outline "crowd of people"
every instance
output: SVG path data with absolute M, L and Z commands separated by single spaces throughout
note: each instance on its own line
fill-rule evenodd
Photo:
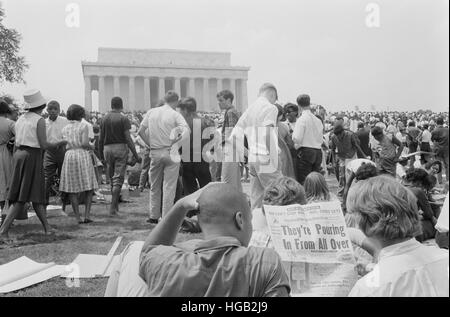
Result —
M 112 97 L 110 113 L 87 113 L 81 105 L 70 105 L 64 115 L 58 102 L 45 100 L 37 89 L 24 93 L 25 106 L 22 113 L 8 101 L 0 99 L 0 205 L 2 212 L 0 243 L 7 243 L 10 226 L 23 211 L 26 204 L 31 203 L 47 234 L 53 233 L 46 219 L 46 209 L 53 188 L 69 201 L 79 225 L 96 221 L 91 215 L 92 200 L 101 184 L 108 184 L 112 196 L 109 212 L 112 217 L 118 214 L 124 182 L 132 183 L 142 192 L 149 187 L 149 210 L 147 222 L 155 225 L 146 241 L 137 251 L 124 254 L 108 284 L 107 295 L 168 296 L 289 296 L 289 282 L 280 259 L 274 248 L 248 247 L 253 231 L 268 231 L 263 205 L 285 205 L 340 201 L 354 243 L 370 254 L 371 265 L 366 265 L 349 296 L 448 296 L 448 210 L 449 146 L 448 113 L 414 112 L 368 112 L 354 111 L 327 113 L 324 107 L 312 105 L 309 95 L 301 94 L 294 103 L 279 104 L 278 88 L 268 82 L 260 87 L 257 98 L 242 114 L 236 110 L 234 94 L 227 89 L 217 93 L 218 113 L 198 113 L 195 97 L 180 98 L 176 91 L 168 91 L 162 101 L 144 113 L 125 113 L 121 97 Z M 203 232 L 203 240 L 191 240 L 174 246 L 179 229 L 190 232 Z M 336 192 L 330 191 L 327 178 L 335 177 L 339 187 Z M 244 194 L 242 184 L 249 177 L 250 197 Z M 437 193 L 448 196 L 444 205 L 432 196 Z M 129 169 L 138 166 L 138 177 L 132 181 Z M 438 247 L 425 246 L 423 242 L 434 238 Z M 367 282 L 380 272 L 382 276 L 377 284 Z M 85 204 L 84 218 L 80 216 L 79 204 Z

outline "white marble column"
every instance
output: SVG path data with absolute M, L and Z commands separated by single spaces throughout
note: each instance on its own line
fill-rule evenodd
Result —
M 223 85 L 222 80 L 221 78 L 217 78 L 217 90 L 216 95 L 223 90 Z
M 99 112 L 105 113 L 107 111 L 106 98 L 105 81 L 105 77 L 103 76 L 99 76 L 99 88 L 98 92 L 99 98 Z
M 188 83 L 188 96 L 191 97 L 196 98 L 195 95 L 195 78 L 189 78 Z
M 136 109 L 135 89 L 135 77 L 129 77 L 129 107 L 130 111 L 134 111 L 138 109 Z
M 248 108 L 248 104 L 247 87 L 247 79 L 241 79 L 241 96 L 242 100 L 240 101 L 242 109 L 241 111 L 243 112 L 244 111 Z
M 209 80 L 208 78 L 204 78 L 203 81 L 203 105 L 201 110 L 206 111 L 210 108 L 209 99 Z
M 179 78 L 174 78 L 174 89 L 181 98 L 181 79 Z
M 236 88 L 236 80 L 234 79 L 229 79 L 230 83 L 230 91 L 233 93 L 235 101 L 237 104 Z
M 116 76 L 114 76 L 114 96 L 116 96 L 120 97 L 120 77 Z
M 85 103 L 84 108 L 85 106 L 86 111 L 92 111 L 92 95 L 91 90 L 92 92 L 91 85 L 91 78 L 90 76 L 86 76 L 84 77 L 85 85 Z
M 148 111 L 151 107 L 150 82 L 150 78 L 146 77 L 144 79 L 144 110 Z
M 165 95 L 165 79 L 161 77 L 159 78 L 158 79 L 158 100 L 160 100 L 164 99 Z

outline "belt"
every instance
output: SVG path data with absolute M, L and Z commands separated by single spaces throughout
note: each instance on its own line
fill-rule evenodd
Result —
M 304 149 L 317 150 L 321 150 L 321 148 L 317 148 L 305 147 L 299 147 L 297 151 Z
M 34 148 L 34 147 L 19 145 L 21 146 L 16 146 L 16 149 L 23 150 L 42 150 L 39 148 Z
M 170 151 L 171 147 L 165 147 L 163 148 L 151 148 L 150 151 L 159 151 L 166 150 Z

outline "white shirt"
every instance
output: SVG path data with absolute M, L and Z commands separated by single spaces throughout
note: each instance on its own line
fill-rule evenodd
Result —
M 43 117 L 33 112 L 29 111 L 20 116 L 18 120 L 15 125 L 16 136 L 15 137 L 15 142 L 16 146 L 26 146 L 34 148 L 40 148 L 39 141 L 37 135 L 37 127 L 38 121 Z
M 432 135 L 430 131 L 427 129 L 425 129 L 422 134 L 421 141 L 427 143 L 431 143 L 431 139 Z
M 298 149 L 302 147 L 312 148 L 317 149 L 321 149 L 323 141 L 323 125 L 320 119 L 319 119 L 309 110 L 303 110 L 301 115 L 299 119 L 297 120 L 292 137 L 294 142 L 295 148 Z
M 436 297 L 449 296 L 449 278 L 448 274 L 449 258 L 448 250 L 440 249 L 434 246 L 426 246 L 413 239 L 404 242 L 389 246 L 381 250 L 378 261 L 373 270 L 358 281 L 348 296 L 355 297 Z
M 259 97 L 241 116 L 232 132 L 230 137 L 235 136 L 238 143 L 243 145 L 244 133 L 247 137 L 249 149 L 249 154 L 259 156 L 266 156 L 270 154 L 269 150 L 266 146 L 266 131 L 265 127 L 273 127 L 270 132 L 271 144 L 273 144 L 275 151 L 274 155 L 278 158 L 278 139 L 276 130 L 278 111 L 277 107 L 269 102 L 266 97 Z
M 48 118 L 46 120 L 46 127 L 47 141 L 51 143 L 54 143 L 62 141 L 63 139 L 62 131 L 64 127 L 68 125 L 69 121 L 64 117 L 58 115 L 54 122 Z
M 152 150 L 163 149 L 170 149 L 172 146 L 172 140 L 176 139 L 176 135 L 181 134 L 183 135 L 183 139 L 189 135 L 189 127 L 183 116 L 172 108 L 172 107 L 166 104 L 160 107 L 150 109 L 145 116 L 141 124 L 141 126 L 148 130 L 149 143 Z
M 375 166 L 377 165 L 373 161 L 366 159 L 355 159 L 348 163 L 346 168 L 352 172 L 356 174 L 357 170 L 361 167 L 362 164 L 369 164 Z

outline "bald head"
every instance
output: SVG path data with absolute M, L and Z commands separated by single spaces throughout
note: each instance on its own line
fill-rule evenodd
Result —
M 221 183 L 217 184 L 213 184 L 204 190 L 198 200 L 200 212 L 199 217 L 199 221 L 202 223 L 209 224 L 218 223 L 223 224 L 224 221 L 231 222 L 234 215 L 237 211 L 246 212 L 250 212 L 248 204 L 245 195 L 236 190 L 231 184 Z
M 245 195 L 237 190 L 231 185 L 222 183 L 213 184 L 204 189 L 198 200 L 199 208 L 200 211 L 198 217 L 200 225 L 205 234 L 234 236 L 244 245 L 248 245 L 252 233 L 251 222 L 251 213 L 249 205 Z

